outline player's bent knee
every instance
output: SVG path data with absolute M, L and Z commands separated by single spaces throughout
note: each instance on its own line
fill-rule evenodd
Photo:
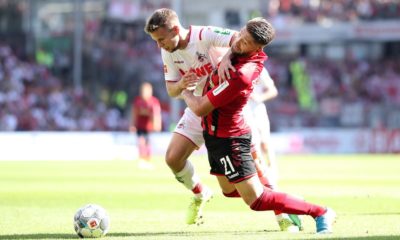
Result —
M 178 154 L 171 149 L 169 148 L 166 152 L 165 156 L 165 160 L 168 166 L 172 167 L 176 165 L 177 162 L 179 162 L 179 158 Z
M 172 148 L 171 149 L 169 148 L 166 153 L 165 157 L 165 161 L 166 163 L 169 167 L 171 169 L 175 172 L 177 172 L 181 171 L 184 167 L 186 163 L 187 159 L 187 157 L 186 155 L 176 151 Z

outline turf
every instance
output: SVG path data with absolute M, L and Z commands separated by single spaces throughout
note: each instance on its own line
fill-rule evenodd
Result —
M 204 224 L 199 226 L 185 226 L 184 221 L 185 211 L 191 195 L 174 179 L 160 156 L 154 159 L 156 169 L 152 171 L 138 170 L 136 161 L 72 161 L 68 162 L 54 161 L 0 161 L 0 239 L 77 239 L 73 229 L 72 217 L 78 208 L 88 203 L 101 204 L 109 213 L 111 220 L 110 232 L 105 239 L 271 239 L 400 239 L 400 155 L 362 155 L 306 156 L 279 156 L 281 190 L 299 195 L 310 201 L 330 206 L 335 209 L 339 217 L 334 229 L 335 233 L 328 236 L 316 236 L 314 222 L 310 217 L 304 217 L 305 231 L 297 234 L 282 233 L 278 231 L 278 227 L 271 212 L 253 212 L 239 199 L 227 199 L 220 194 L 215 179 L 208 174 L 208 164 L 205 157 L 195 157 L 193 160 L 204 182 L 211 186 L 216 193 L 215 197 L 206 207 Z

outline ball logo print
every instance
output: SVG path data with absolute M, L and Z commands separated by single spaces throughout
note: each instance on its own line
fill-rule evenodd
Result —
M 77 210 L 77 211 L 74 217 L 74 227 L 75 231 L 79 237 L 84 238 L 96 238 L 105 236 L 109 229 L 109 225 L 110 221 L 107 212 L 101 206 L 94 204 L 88 204 Z
M 88 222 L 89 227 L 92 229 L 96 228 L 98 226 L 98 222 L 97 219 L 90 219 Z

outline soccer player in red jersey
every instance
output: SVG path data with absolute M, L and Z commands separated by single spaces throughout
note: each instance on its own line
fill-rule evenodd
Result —
M 282 192 L 276 192 L 263 186 L 258 177 L 250 149 L 251 143 L 251 130 L 243 117 L 242 111 L 253 90 L 253 83 L 262 71 L 263 63 L 267 58 L 263 51 L 264 47 L 271 42 L 275 35 L 275 31 L 269 22 L 261 18 L 256 18 L 249 21 L 232 44 L 231 49 L 233 55 L 232 63 L 237 72 L 230 72 L 230 79 L 221 82 L 217 74 L 213 74 L 206 81 L 203 96 L 195 96 L 191 90 L 183 90 L 181 94 L 190 109 L 197 115 L 202 117 L 203 134 L 208 153 L 209 162 L 211 167 L 211 174 L 216 175 L 221 188 L 226 195 L 241 197 L 251 209 L 257 211 L 278 210 L 286 213 L 312 216 L 316 222 L 316 232 L 321 234 L 326 233 L 331 233 L 336 214 L 332 209 L 309 203 Z
M 151 161 L 151 147 L 149 143 L 149 133 L 161 130 L 161 112 L 160 103 L 158 99 L 153 95 L 152 85 L 147 82 L 143 82 L 140 88 L 140 95 L 135 98 L 132 105 L 132 120 L 130 126 L 130 132 L 136 132 L 137 136 L 139 155 L 139 161 L 138 163 L 140 168 L 150 169 L 154 167 L 153 166 L 150 161 Z
M 167 93 L 172 97 L 179 97 L 182 90 L 188 88 L 195 88 L 194 92 L 200 96 L 203 90 L 203 82 L 218 64 L 219 55 L 217 48 L 228 50 L 237 32 L 227 29 L 210 26 L 191 26 L 188 30 L 182 26 L 176 13 L 172 9 L 162 8 L 155 11 L 146 22 L 145 30 L 161 49 L 161 55 L 164 65 L 164 71 Z M 191 224 L 199 223 L 204 205 L 212 196 L 212 191 L 200 181 L 199 177 L 196 173 L 192 162 L 188 159 L 192 152 L 200 147 L 204 142 L 201 125 L 201 118 L 195 115 L 190 109 L 186 108 L 174 131 L 166 153 L 165 160 L 179 182 L 194 193 L 187 212 L 186 223 Z M 301 226 L 300 218 L 275 211 L 276 219 L 281 231 L 298 231 Z M 232 68 L 230 58 L 226 61 L 221 61 L 221 65 L 225 66 L 218 69 L 221 73 L 222 79 L 229 75 L 228 69 Z M 266 186 L 273 187 L 260 163 L 259 166 L 259 177 Z

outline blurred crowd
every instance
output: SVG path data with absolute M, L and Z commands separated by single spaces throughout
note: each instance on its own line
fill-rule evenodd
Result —
M 72 52 L 58 52 L 38 47 L 34 61 L 25 57 L 22 49 L 15 49 L 15 44 L 0 42 L 0 131 L 67 131 L 71 130 L 84 131 L 128 131 L 131 101 L 138 95 L 140 84 L 145 81 L 152 83 L 155 96 L 160 99 L 162 111 L 163 130 L 169 129 L 174 123 L 170 122 L 170 104 L 163 78 L 163 68 L 159 50 L 156 45 L 143 31 L 144 23 L 140 21 L 128 22 L 106 19 L 90 19 L 85 22 L 83 52 L 83 74 L 82 87 L 78 88 L 72 84 Z M 358 59 L 337 60 L 299 56 L 293 57 L 271 55 L 266 65 L 279 90 L 279 97 L 267 103 L 272 130 L 281 130 L 290 127 L 343 127 L 400 128 L 400 63 L 397 56 L 378 60 Z M 351 21 L 400 18 L 400 1 L 386 0 L 270 0 L 268 10 L 270 16 L 274 16 L 278 19 L 283 16 L 307 22 L 319 22 L 329 20 Z M 303 79 L 300 87 L 298 79 Z
M 315 127 L 339 127 L 400 128 L 400 62 L 396 59 L 389 59 L 377 61 L 355 60 L 338 61 L 323 59 L 303 59 L 287 62 L 271 58 L 266 65 L 280 92 L 278 98 L 267 104 L 273 128 L 282 129 L 286 127 L 300 127 L 304 126 Z M 299 103 L 299 92 L 294 85 L 294 74 L 290 71 L 290 67 L 296 61 L 305 68 L 305 77 L 310 81 L 304 81 L 310 88 L 310 93 L 312 101 L 310 105 L 303 107 Z
M 91 38 L 88 36 L 85 50 L 91 59 L 85 64 L 93 64 L 92 70 L 98 74 L 81 89 L 76 89 L 55 77 L 47 67 L 33 62 L 23 61 L 14 55 L 12 49 L 4 44 L 0 45 L 0 131 L 51 130 L 101 130 L 124 131 L 128 129 L 130 100 L 137 95 L 136 91 L 141 81 L 147 80 L 153 83 L 155 94 L 160 98 L 163 105 L 164 129 L 168 128 L 169 100 L 164 87 L 162 67 L 158 50 L 150 40 L 143 41 L 138 50 L 126 41 L 114 41 L 106 37 Z M 394 59 L 389 59 L 378 61 L 356 60 L 337 61 L 325 59 L 304 58 L 292 60 L 285 60 L 273 57 L 268 60 L 266 65 L 280 92 L 278 98 L 267 104 L 273 129 L 280 130 L 289 127 L 399 127 L 400 117 L 400 62 Z M 304 107 L 299 102 L 300 94 L 294 83 L 294 73 L 290 70 L 293 63 L 300 64 L 303 68 L 308 81 L 312 101 L 311 105 Z M 112 96 L 123 90 L 127 96 L 122 106 L 113 103 Z
M 65 84 L 59 79 L 52 75 L 48 68 L 34 62 L 22 61 L 14 54 L 12 49 L 8 45 L 0 44 L 0 131 L 29 131 L 33 130 L 50 131 L 85 130 L 89 131 L 94 130 L 126 130 L 128 125 L 126 119 L 122 117 L 120 113 L 117 109 L 107 107 L 105 103 L 99 100 L 86 89 L 75 89 Z
M 291 18 L 297 22 L 314 22 L 323 23 L 329 21 L 343 21 L 347 22 L 349 21 L 389 19 L 400 18 L 400 1 L 396 0 L 270 0 L 267 13 L 269 18 Z

